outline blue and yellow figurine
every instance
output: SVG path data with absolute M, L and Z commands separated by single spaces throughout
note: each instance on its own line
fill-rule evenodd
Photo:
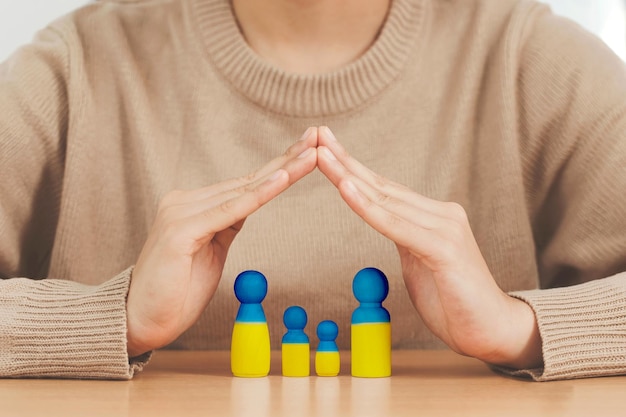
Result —
M 283 376 L 294 377 L 304 377 L 310 375 L 310 345 L 308 336 L 303 332 L 308 320 L 306 312 L 302 307 L 296 306 L 291 306 L 284 311 L 283 321 L 287 330 L 282 339 L 282 372 Z
M 234 291 L 237 298 L 241 303 L 236 318 L 233 330 L 231 348 L 231 369 L 234 376 L 241 377 L 262 377 L 268 375 L 270 368 L 270 337 L 266 317 L 261 303 L 267 294 L 267 281 L 264 275 L 259 272 L 250 270 L 240 273 L 237 277 L 234 284 Z
M 338 335 L 338 327 L 336 323 L 330 320 L 326 320 L 319 323 L 316 332 L 319 339 L 319 342 L 315 357 L 315 368 L 317 376 L 337 376 L 340 371 L 340 354 L 337 345 L 335 341 Z
M 382 305 L 383 300 L 387 297 L 389 290 L 388 280 L 382 271 L 375 268 L 365 268 L 357 273 L 353 281 L 353 292 L 356 299 L 360 302 L 360 306 L 353 311 L 351 323 L 351 371 L 353 377 L 387 377 L 391 375 L 391 326 L 389 313 Z

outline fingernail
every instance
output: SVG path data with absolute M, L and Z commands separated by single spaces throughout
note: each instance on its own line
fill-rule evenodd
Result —
M 326 126 L 322 127 L 324 128 L 328 138 L 333 141 L 337 141 L 337 139 L 333 133 L 330 129 L 330 128 Z
M 345 180 L 345 190 L 359 199 L 363 199 L 359 191 L 353 182 L 349 180 Z
M 312 148 L 308 148 L 300 154 L 297 158 L 300 159 L 302 159 L 308 156 L 312 150 Z
M 337 159 L 333 153 L 331 152 L 329 148 L 324 147 L 324 151 L 329 159 L 333 161 L 336 161 Z
M 299 140 L 302 141 L 306 140 L 310 135 L 311 131 L 313 128 L 314 127 L 309 127 L 303 134 L 300 138 Z

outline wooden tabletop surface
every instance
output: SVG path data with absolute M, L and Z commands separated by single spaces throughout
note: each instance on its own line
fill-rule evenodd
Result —
M 321 377 L 287 378 L 280 375 L 280 352 L 273 352 L 272 367 L 269 377 L 250 379 L 232 377 L 230 373 L 229 352 L 193 351 L 158 351 L 149 365 L 131 381 L 100 381 L 16 379 L 0 379 L 0 416 L 154 416 L 255 416 L 325 416 L 491 416 L 626 416 L 626 377 L 611 377 L 539 383 L 505 377 L 493 372 L 481 362 L 446 351 L 394 351 L 392 355 L 393 377 L 376 379 L 353 378 L 349 374 L 349 353 L 342 351 L 342 373 L 337 377 Z

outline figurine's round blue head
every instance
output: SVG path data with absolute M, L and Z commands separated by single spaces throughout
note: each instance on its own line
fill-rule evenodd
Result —
M 353 292 L 356 299 L 362 303 L 381 303 L 387 297 L 389 290 L 388 280 L 383 272 L 375 268 L 370 267 L 360 270 L 355 276 L 353 282 Z
M 283 317 L 283 321 L 287 329 L 303 329 L 306 325 L 308 320 L 306 312 L 302 307 L 298 306 L 289 306 L 285 311 Z
M 257 271 L 249 270 L 240 273 L 235 280 L 234 287 L 234 291 L 237 299 L 242 303 L 246 303 L 250 304 L 257 303 L 261 303 L 267 294 L 267 287 L 268 289 L 267 281 L 264 275 Z
M 329 320 L 326 320 L 319 323 L 317 329 L 316 333 L 320 341 L 333 341 L 337 338 L 338 334 L 338 328 L 337 324 L 333 321 Z

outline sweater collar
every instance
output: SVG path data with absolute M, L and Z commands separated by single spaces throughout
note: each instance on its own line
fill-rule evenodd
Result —
M 424 24 L 425 10 L 422 0 L 393 0 L 386 20 L 377 39 L 361 57 L 339 70 L 319 75 L 305 75 L 288 73 L 266 62 L 249 47 L 239 29 L 228 0 L 193 0 L 194 16 L 205 48 L 212 63 L 221 75 L 238 91 L 259 106 L 276 113 L 298 117 L 314 117 L 334 115 L 352 110 L 378 95 L 395 79 L 399 76 L 406 62 L 411 49 L 418 40 L 417 36 Z

